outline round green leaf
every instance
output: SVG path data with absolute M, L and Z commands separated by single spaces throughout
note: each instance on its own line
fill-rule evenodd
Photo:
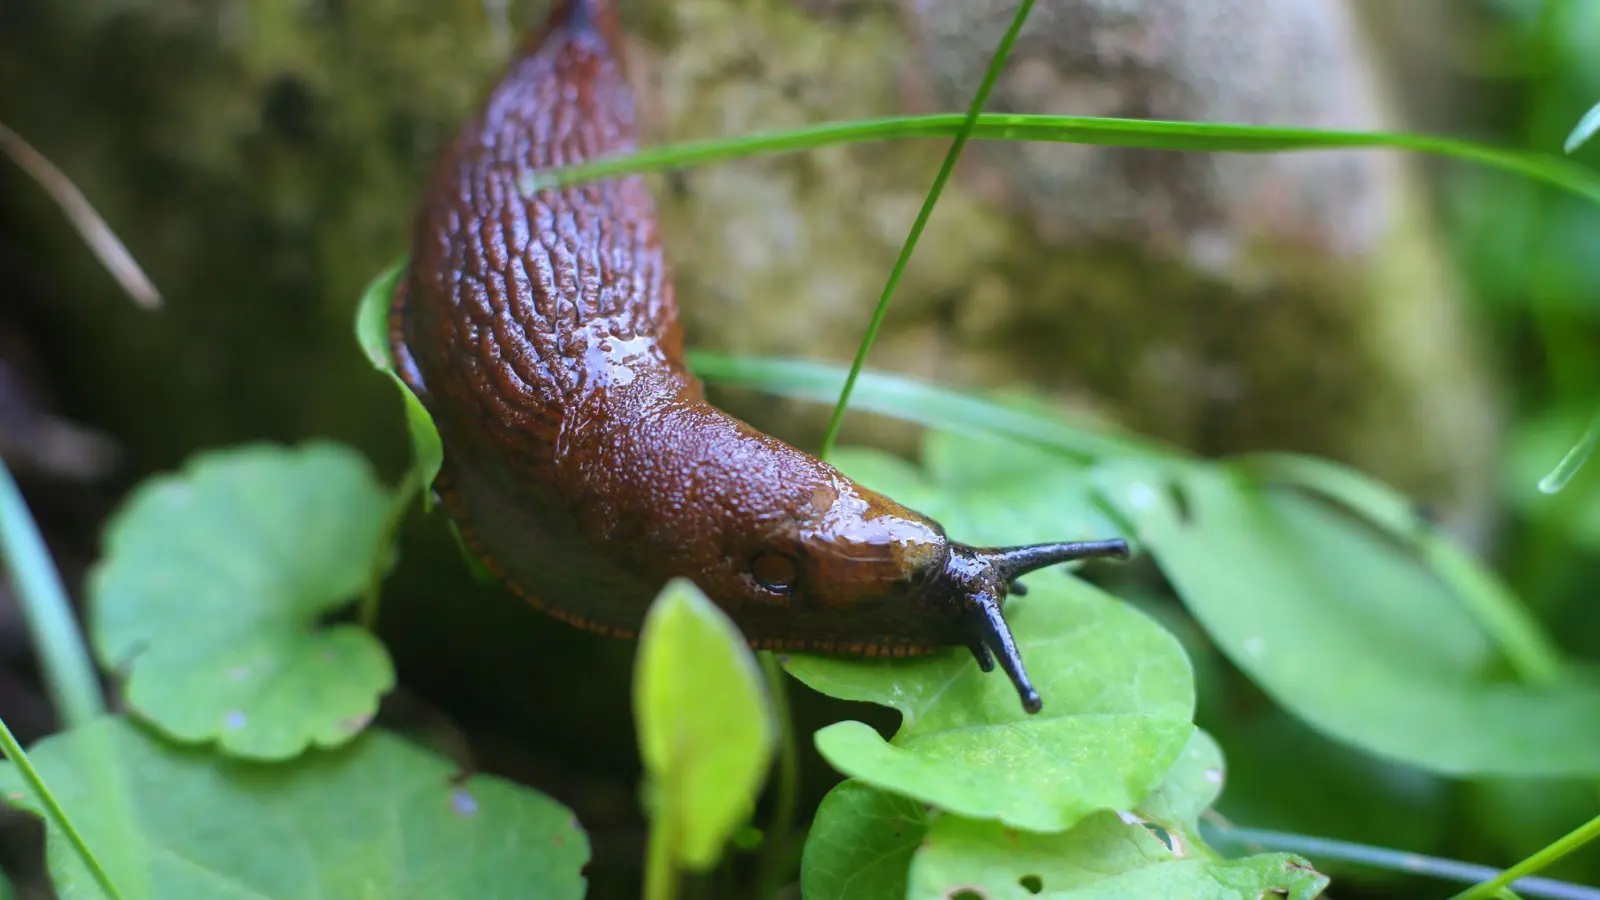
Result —
M 171 745 L 119 717 L 107 717 L 39 742 L 29 755 L 91 847 L 108 840 L 115 819 L 94 779 L 78 767 L 91 740 L 110 740 L 125 770 L 138 825 L 135 850 L 122 858 L 142 860 L 153 896 L 231 900 L 379 897 L 391 900 L 582 898 L 586 886 L 581 871 L 589 856 L 588 841 L 568 809 L 541 794 L 497 778 L 480 775 L 458 782 L 451 762 L 386 732 L 373 731 L 336 750 L 309 754 L 289 765 L 269 766 L 218 758 L 204 749 Z M 97 900 L 104 897 L 61 835 L 51 828 L 47 842 L 48 867 L 63 900 Z M 36 813 L 13 766 L 0 763 L 0 790 L 8 802 Z
M 906 897 L 908 872 L 912 859 L 927 832 L 930 816 L 926 805 L 855 780 L 847 780 L 835 786 L 821 802 L 806 841 L 801 862 L 801 895 L 822 900 L 877 900 Z
M 389 311 L 395 288 L 406 267 L 406 261 L 402 259 L 376 277 L 364 291 L 357 310 L 355 329 L 358 342 L 372 366 L 387 375 L 400 391 L 404 400 L 408 427 L 413 447 L 416 484 L 424 491 L 431 486 L 442 465 L 443 455 L 442 441 L 429 413 L 407 384 L 397 374 L 388 339 Z
M 694 870 L 712 868 L 731 835 L 748 820 L 769 768 L 776 745 L 777 724 L 759 667 L 736 625 L 693 584 L 680 578 L 669 583 L 651 606 L 641 630 L 634 685 L 634 711 L 649 788 L 652 829 L 667 829 L 675 860 Z
M 125 672 L 128 707 L 176 739 L 193 742 L 215 740 L 230 755 L 264 759 L 288 759 L 311 745 L 336 746 L 360 732 L 395 679 L 385 648 L 369 632 L 352 625 L 318 626 L 319 618 L 344 606 L 362 590 L 383 545 L 390 499 L 362 456 L 338 444 L 313 441 L 298 448 L 256 445 L 198 455 L 179 473 L 155 477 L 140 485 L 107 527 L 104 555 L 88 581 L 90 631 L 96 651 L 106 666 Z
M 1255 900 L 1278 891 L 1296 900 L 1314 899 L 1329 882 L 1302 859 L 1285 854 L 1269 854 L 1231 861 L 1180 857 L 1140 823 L 1127 821 L 1113 812 L 1101 812 L 1060 834 L 1032 834 L 946 814 L 934 821 L 912 864 L 908 900 L 946 900 L 964 888 L 990 900 L 1029 900 L 1037 895 L 1078 900 L 1089 898 L 1162 898 L 1166 900 Z
M 854 778 L 972 818 L 991 819 L 1036 831 L 1063 831 L 1098 809 L 1129 809 L 1158 785 L 1191 736 L 1194 695 L 1191 669 L 1178 642 L 1143 615 L 1076 577 L 1040 578 L 1027 596 L 1008 600 L 1007 611 L 1022 654 L 1045 703 L 1042 713 L 1030 716 L 1021 711 L 1013 686 L 997 673 L 983 674 L 965 648 L 915 660 L 855 660 L 794 655 L 785 663 L 789 671 L 812 688 L 835 697 L 879 703 L 902 712 L 902 726 L 889 743 L 860 721 L 839 722 L 816 733 L 817 748 L 835 768 Z
M 1165 479 L 1151 471 L 1124 467 L 1102 472 L 1104 496 L 1134 527 L 1181 597 L 1221 649 L 1277 702 L 1326 735 L 1392 759 L 1449 774 L 1567 775 L 1600 773 L 1600 686 L 1580 677 L 1541 688 L 1516 684 L 1500 674 L 1499 660 L 1472 615 L 1427 565 L 1380 531 L 1292 490 L 1261 487 L 1227 468 L 1196 465 Z

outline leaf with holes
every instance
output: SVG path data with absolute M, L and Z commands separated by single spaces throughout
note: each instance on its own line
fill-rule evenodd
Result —
M 980 672 L 968 650 L 958 648 L 920 659 L 863 661 L 795 655 L 785 663 L 789 671 L 814 689 L 842 699 L 870 701 L 902 712 L 902 726 L 888 743 L 866 724 L 847 720 L 817 732 L 816 747 L 835 768 L 852 777 L 956 813 L 1039 831 L 1063 831 L 1097 809 L 1129 809 L 1153 790 L 1173 764 L 1192 734 L 1193 680 L 1188 661 L 1177 641 L 1145 616 L 1079 579 L 1066 576 L 1038 581 L 1027 596 L 1008 600 L 1007 610 L 1023 656 L 1045 703 L 1042 713 L 1030 716 L 1021 711 L 1014 688 L 1002 676 Z
M 822 799 L 806 841 L 801 863 L 801 896 L 831 900 L 876 900 L 906 897 L 908 868 L 927 831 L 930 819 L 929 809 L 921 803 L 854 780 L 847 780 L 836 786 Z
M 1253 900 L 1276 891 L 1298 900 L 1312 900 L 1329 882 L 1302 859 L 1286 854 L 1267 854 L 1234 861 L 1181 857 L 1140 823 L 1127 821 L 1114 812 L 1100 812 L 1060 834 L 1035 834 L 951 815 L 939 816 L 932 824 L 911 866 L 908 900 L 949 900 L 953 898 L 983 898 L 987 900 L 1029 900 L 1037 895 L 1078 900 L 1097 898 L 1161 897 L 1165 900 Z
M 653 830 L 659 830 L 675 861 L 697 871 L 714 866 L 730 836 L 748 819 L 770 765 L 777 738 L 777 725 L 760 669 L 735 624 L 692 583 L 677 578 L 668 584 L 650 607 L 641 630 L 634 680 L 634 713 L 647 779 L 647 801 Z
M 312 746 L 336 746 L 360 733 L 395 678 L 387 653 L 374 636 L 353 624 L 319 625 L 319 619 L 347 605 L 363 587 L 382 546 L 390 498 L 360 454 L 340 445 L 313 441 L 298 448 L 256 445 L 198 455 L 179 473 L 155 477 L 140 485 L 106 528 L 105 555 L 89 577 L 90 634 L 99 657 L 109 667 L 125 673 L 127 704 L 135 712 L 181 742 L 215 741 L 229 755 L 263 759 L 289 758 Z
M 389 733 L 374 730 L 335 750 L 310 753 L 290 765 L 272 766 L 219 758 L 205 749 L 170 744 L 120 717 L 106 717 L 39 742 L 28 754 L 91 847 L 113 837 L 114 815 L 96 780 L 77 768 L 93 740 L 108 740 L 125 769 L 138 824 L 137 845 L 121 858 L 142 861 L 153 896 L 231 900 L 302 900 L 309 897 L 379 897 L 395 900 L 460 897 L 487 900 L 533 897 L 576 900 L 584 896 L 588 842 L 569 809 L 534 791 L 494 777 L 476 776 L 459 781 L 455 765 Z M 63 900 L 99 900 L 104 897 L 60 832 L 49 829 L 46 850 L 51 876 Z M 12 765 L 0 763 L 0 790 L 9 802 L 38 814 Z
M 1600 773 L 1600 685 L 1580 674 L 1546 687 L 1521 686 L 1500 674 L 1498 655 L 1457 594 L 1419 557 L 1369 524 L 1295 490 L 1260 486 L 1244 473 L 1221 466 L 1194 465 L 1168 479 L 1143 468 L 1109 467 L 1098 473 L 1104 496 L 1132 525 L 1188 607 L 1224 652 L 1278 703 L 1324 734 L 1388 758 L 1453 775 L 1592 775 Z

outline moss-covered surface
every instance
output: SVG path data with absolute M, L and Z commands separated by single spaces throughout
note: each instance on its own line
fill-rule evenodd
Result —
M 1281 448 L 1334 456 L 1387 478 L 1443 510 L 1453 524 L 1475 529 L 1487 520 L 1488 478 L 1499 422 L 1491 378 L 1403 160 L 1382 153 L 1216 156 L 1066 146 L 975 144 L 918 247 L 872 363 L 952 384 L 1029 384 L 1070 402 L 1096 406 L 1135 428 L 1212 454 Z M 662 196 L 664 225 L 692 341 L 736 350 L 848 359 L 945 148 L 939 141 L 858 146 L 703 169 L 675 178 Z M 1219 3 L 1199 9 L 1183 2 L 1085 0 L 1038 6 L 990 103 L 997 109 L 1371 128 L 1393 126 L 1360 28 L 1340 3 Z M 656 18 L 661 39 L 640 53 L 656 140 L 777 128 L 821 120 L 963 107 L 1015 5 L 975 0 L 774 3 L 739 0 L 684 0 Z M 788 433 L 814 438 L 826 416 L 817 409 L 775 411 L 753 400 L 735 405 Z

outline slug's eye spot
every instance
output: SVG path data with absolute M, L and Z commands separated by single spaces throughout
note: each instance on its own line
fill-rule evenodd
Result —
M 763 587 L 774 592 L 785 593 L 792 589 L 797 579 L 797 573 L 794 561 L 785 555 L 774 552 L 761 552 L 753 558 L 750 565 L 750 572 L 755 581 Z

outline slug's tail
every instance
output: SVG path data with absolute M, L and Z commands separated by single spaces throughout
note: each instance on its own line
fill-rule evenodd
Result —
M 620 45 L 620 29 L 615 11 L 609 0 L 555 0 L 543 30 L 531 37 L 524 52 L 534 52 L 549 45 L 559 32 L 565 32 L 572 37 L 599 35 L 614 52 Z

